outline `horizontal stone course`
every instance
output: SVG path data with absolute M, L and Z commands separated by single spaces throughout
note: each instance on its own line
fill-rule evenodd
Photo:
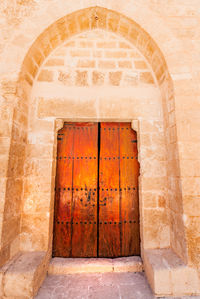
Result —
M 52 54 L 40 71 L 38 78 L 39 81 L 43 82 L 58 81 L 64 85 L 71 86 L 75 85 L 80 86 L 100 85 L 123 86 L 133 86 L 140 83 L 149 84 L 154 84 L 154 80 L 152 76 L 150 68 L 141 54 L 133 46 L 131 47 L 129 43 L 124 41 L 110 33 L 97 30 L 93 32 L 88 32 L 73 38 L 71 41 L 65 44 Z M 92 69 L 96 70 L 94 73 Z
M 119 16 L 116 12 L 107 10 L 103 8 L 98 7 L 94 8 L 88 8 L 84 10 L 72 13 L 66 17 L 60 18 L 57 22 L 46 29 L 37 40 L 33 47 L 37 48 L 38 44 L 41 51 L 31 57 L 25 58 L 24 66 L 27 71 L 35 77 L 38 70 L 32 64 L 32 57 L 39 65 L 43 59 L 40 52 L 47 56 L 51 50 L 50 48 L 54 49 L 60 45 L 65 40 L 70 37 L 83 31 L 98 29 L 104 29 L 118 34 L 129 40 L 138 47 L 144 56 L 146 55 L 147 58 L 150 63 L 155 52 L 157 52 L 159 57 L 161 57 L 156 45 L 151 39 L 149 35 L 143 31 L 138 25 L 129 19 L 123 16 Z M 160 83 L 163 78 L 166 66 L 162 58 L 160 58 L 161 64 L 160 70 L 155 72 Z M 97 43 L 97 47 L 110 48 L 114 48 L 116 44 L 113 42 L 101 42 Z M 107 53 L 106 56 L 122 57 L 126 56 L 125 52 L 120 54 L 119 53 Z M 88 47 L 89 43 L 82 43 L 80 47 Z M 123 49 L 123 41 L 119 46 Z M 80 53 L 75 53 L 71 55 L 80 55 Z M 30 85 L 31 81 L 26 77 Z

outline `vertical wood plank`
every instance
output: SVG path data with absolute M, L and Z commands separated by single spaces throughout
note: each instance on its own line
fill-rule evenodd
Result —
M 72 230 L 72 257 L 97 257 L 97 185 L 98 168 L 97 170 L 98 162 L 98 150 L 97 146 L 98 140 L 98 123 L 76 123 L 74 127 L 75 132 L 74 143 L 74 159 L 73 182 L 73 204 L 72 215 L 73 219 Z
M 138 153 L 137 150 L 137 138 L 136 133 L 131 128 L 131 124 L 127 123 L 120 123 L 120 175 L 121 209 L 121 220 L 122 224 L 121 229 L 122 253 L 121 251 L 122 256 L 137 255 L 140 253 L 139 240 L 139 209 L 138 190 L 138 186 L 139 164 L 137 158 Z
M 73 143 L 74 133 L 71 124 L 65 126 L 58 132 L 57 145 L 57 162 L 55 198 L 54 236 L 53 247 L 53 256 L 64 257 L 69 257 L 71 250 L 71 212 L 72 204 L 71 206 L 72 192 L 72 169 L 73 163 L 72 159 L 73 153 Z
M 120 209 L 119 186 L 119 142 L 119 123 L 101 123 L 100 142 L 99 184 L 99 257 L 116 257 L 121 255 L 120 250 Z

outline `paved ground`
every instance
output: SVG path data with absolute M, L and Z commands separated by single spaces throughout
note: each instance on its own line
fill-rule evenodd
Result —
M 78 274 L 61 276 L 51 275 L 46 278 L 35 299 L 150 299 L 155 298 L 152 293 L 145 277 L 144 273 L 139 272 L 137 273 L 114 273 L 92 274 Z M 188 297 L 175 297 L 178 299 L 200 299 L 200 296 L 190 296 Z

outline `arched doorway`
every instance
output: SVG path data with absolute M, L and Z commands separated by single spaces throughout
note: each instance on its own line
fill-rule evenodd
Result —
M 40 231 L 34 239 L 34 248 L 41 248 L 52 252 L 53 218 L 54 179 L 56 160 L 56 140 L 57 131 L 60 127 L 60 122 L 67 121 L 96 121 L 129 122 L 133 120 L 138 132 L 139 158 L 141 167 L 140 186 L 140 208 L 141 222 L 140 226 L 141 238 L 141 254 L 145 258 L 145 249 L 176 247 L 182 257 L 185 253 L 184 225 L 182 227 L 177 244 L 175 244 L 173 237 L 168 216 L 171 212 L 166 202 L 168 191 L 173 195 L 178 189 L 168 185 L 167 170 L 171 167 L 178 170 L 178 165 L 173 163 L 173 159 L 169 160 L 168 167 L 166 154 L 170 141 L 164 137 L 170 132 L 175 135 L 174 118 L 169 119 L 168 114 L 173 105 L 173 89 L 165 61 L 161 52 L 150 36 L 138 25 L 128 18 L 113 11 L 98 7 L 93 7 L 76 12 L 59 20 L 45 31 L 35 42 L 30 52 L 26 56 L 22 70 L 21 79 L 32 86 L 34 80 L 31 102 L 33 116 L 30 121 L 30 126 L 33 131 L 39 129 L 41 135 L 45 135 L 44 139 L 37 136 L 37 148 L 47 143 L 52 146 L 53 157 L 50 162 L 48 177 L 45 181 L 50 180 L 52 186 L 48 190 L 52 194 L 48 212 L 43 216 L 45 231 Z M 107 68 L 107 73 L 75 70 L 75 77 L 71 76 L 72 72 L 67 62 L 73 62 L 72 56 L 91 54 L 86 48 L 82 51 L 73 51 L 72 49 L 76 44 L 75 37 L 82 38 L 82 47 L 86 47 L 83 39 L 89 34 L 92 39 L 96 36 L 101 37 L 105 43 L 106 33 L 112 35 L 114 39 L 122 39 L 113 44 L 123 48 L 125 40 L 126 52 L 134 50 L 128 57 L 135 63 L 122 61 L 121 51 L 114 51 L 116 56 L 121 61 L 108 61 L 103 59 L 96 64 L 89 59 L 86 64 L 78 61 L 79 68 L 91 68 L 95 66 L 102 68 Z M 104 50 L 107 56 L 101 56 L 100 51 L 95 51 L 95 58 L 112 58 L 104 42 Z M 130 69 L 125 75 L 117 70 L 118 65 L 122 68 Z M 60 57 L 65 52 L 69 47 L 70 59 Z M 28 241 L 25 225 L 24 230 L 24 245 Z M 45 136 L 46 130 L 45 125 L 50 124 L 49 135 Z M 41 182 L 38 175 L 39 186 L 43 191 L 46 185 L 41 186 Z M 64 65 L 65 73 L 60 69 Z M 43 239 L 40 243 L 38 235 Z M 30 179 L 28 183 L 34 185 Z M 175 228 L 172 232 L 176 236 Z M 169 127 L 171 120 L 173 125 Z M 22 224 L 24 220 L 22 215 Z

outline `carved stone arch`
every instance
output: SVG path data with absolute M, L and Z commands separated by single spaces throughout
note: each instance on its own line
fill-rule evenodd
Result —
M 159 85 L 161 85 L 165 79 L 169 80 L 170 78 L 166 63 L 162 53 L 157 45 L 147 32 L 144 31 L 137 23 L 123 15 L 111 10 L 96 6 L 77 11 L 60 19 L 46 29 L 36 40 L 31 47 L 26 56 L 23 63 L 20 78 L 28 82 L 28 84 L 32 85 L 35 77 L 40 67 L 47 56 L 56 48 L 69 38 L 79 33 L 99 28 L 118 34 L 129 41 L 146 57 L 154 72 Z

